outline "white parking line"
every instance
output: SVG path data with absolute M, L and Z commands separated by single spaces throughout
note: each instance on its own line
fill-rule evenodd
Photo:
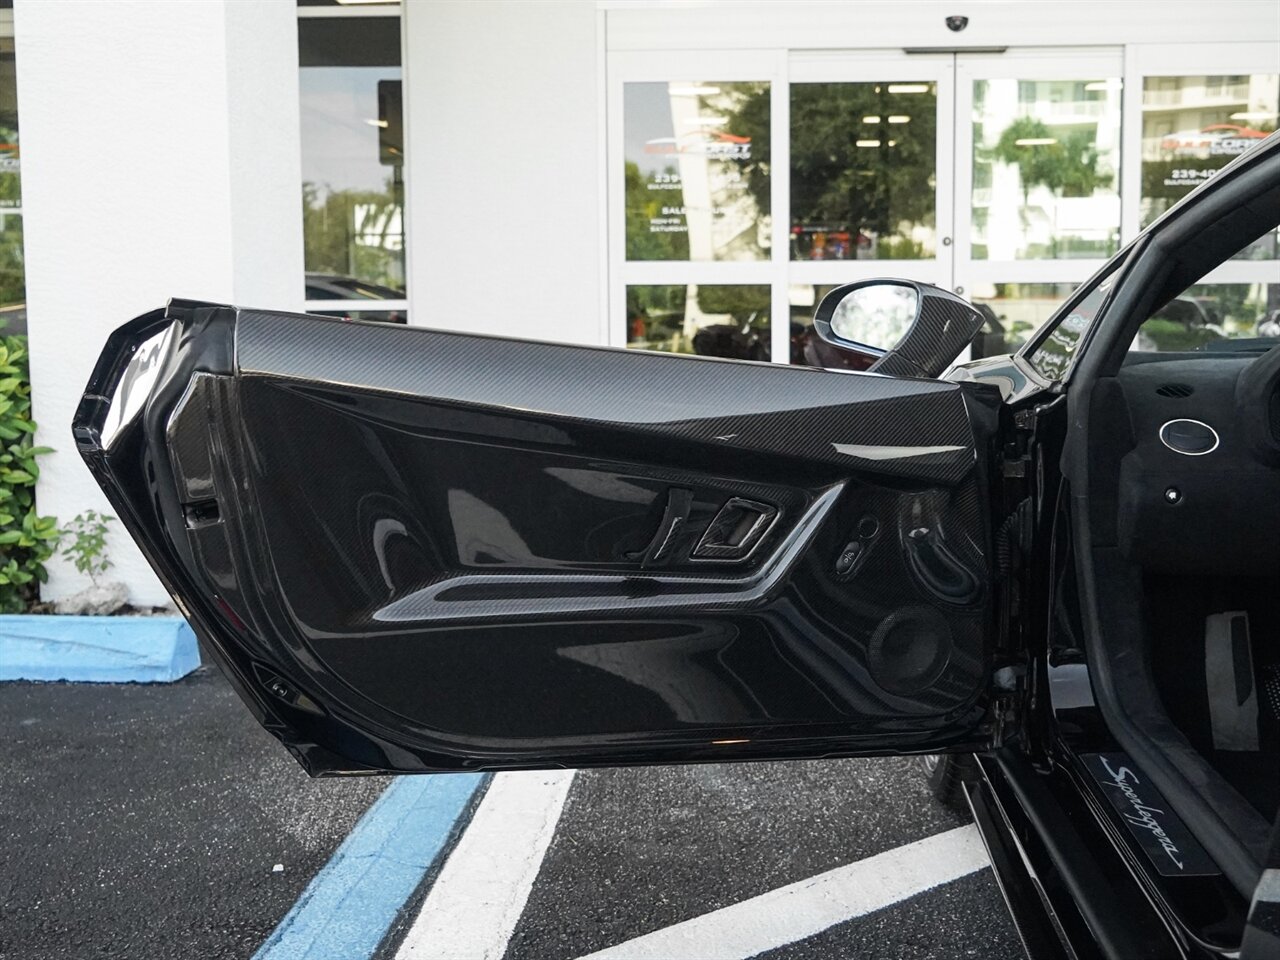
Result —
M 470 823 L 447 860 L 397 954 L 397 960 L 500 960 L 520 917 L 560 817 L 575 772 L 571 771 L 502 773 L 494 778 Z
M 834 925 L 883 908 L 984 868 L 989 862 L 976 828 L 970 825 L 938 834 L 812 877 L 591 954 L 587 960 L 738 960 L 815 935 Z

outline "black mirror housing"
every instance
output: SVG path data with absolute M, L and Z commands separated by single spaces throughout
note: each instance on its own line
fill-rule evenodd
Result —
M 869 372 L 931 379 L 940 376 L 981 330 L 983 314 L 969 302 L 947 290 L 928 284 L 898 279 L 872 279 L 842 285 L 831 290 L 818 305 L 814 318 L 814 328 L 822 339 L 837 346 L 862 352 L 877 357 L 869 368 Z M 894 291 L 894 303 L 901 302 L 902 287 L 915 292 L 915 311 L 905 332 L 892 344 L 875 344 L 860 342 L 841 335 L 838 314 L 860 290 L 864 299 L 875 293 Z

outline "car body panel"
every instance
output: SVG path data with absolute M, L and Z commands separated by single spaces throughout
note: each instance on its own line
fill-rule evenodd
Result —
M 165 346 L 146 353 L 154 383 L 130 374 L 127 353 L 147 331 L 138 329 L 109 352 L 75 423 L 80 447 L 137 539 L 158 546 L 150 557 L 208 640 L 258 693 L 270 727 L 316 772 L 401 771 L 870 753 L 992 744 L 989 690 L 993 612 L 986 476 L 999 398 L 992 387 L 482 337 L 176 302 L 151 328 L 172 324 Z M 104 440 L 100 429 L 113 404 L 141 411 Z M 115 375 L 146 395 L 120 396 Z

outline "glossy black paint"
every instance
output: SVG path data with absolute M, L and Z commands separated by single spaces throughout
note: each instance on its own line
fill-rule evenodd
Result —
M 1043 395 L 1011 403 L 1010 418 L 1019 424 L 1012 448 L 1025 451 L 1025 471 L 1004 481 L 1004 508 L 1026 496 L 1033 525 L 1030 548 L 1014 573 L 1019 587 L 1003 597 L 1017 596 L 1018 616 L 1007 628 L 1026 655 L 1026 678 L 1019 713 L 1024 719 L 1017 747 L 980 760 L 985 801 L 995 804 L 1001 814 L 983 828 L 988 844 L 1012 843 L 1035 874 L 1023 876 L 1011 866 L 1001 877 L 1001 885 L 1032 886 L 1038 893 L 1032 901 L 1023 889 L 1006 896 L 1011 911 L 1042 909 L 1078 956 L 1126 957 L 1144 955 L 1177 958 L 1224 958 L 1239 947 L 1247 906 L 1225 876 L 1162 876 L 1096 781 L 1088 774 L 1080 755 L 1121 750 L 1096 701 L 1091 667 L 1084 654 L 1070 511 L 1074 508 L 1060 471 L 1067 427 L 1067 404 L 1046 402 Z M 1028 944 L 1031 957 L 1059 955 L 1048 948 L 1034 953 Z M 1088 876 L 1100 868 L 1104 879 Z
M 888 752 L 993 742 L 988 692 L 992 603 L 985 476 L 998 398 L 990 388 L 634 352 L 523 342 L 180 303 L 117 334 L 75 420 L 79 446 L 133 534 L 272 728 L 313 772 L 456 769 Z M 750 549 L 699 550 L 709 537 L 732 548 L 735 514 L 715 518 L 732 501 L 760 504 L 768 516 Z M 151 385 L 126 368 L 129 348 L 172 321 Z M 142 414 L 105 442 L 99 433 L 110 411 L 137 404 Z

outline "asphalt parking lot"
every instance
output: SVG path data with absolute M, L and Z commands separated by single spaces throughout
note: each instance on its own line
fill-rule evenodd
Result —
M 931 800 L 911 761 L 895 759 L 497 775 L 492 778 L 420 778 L 311 781 L 250 717 L 215 670 L 207 669 L 170 686 L 0 684 L 0 850 L 0 957 L 288 958 L 333 956 L 542 958 L 711 956 L 948 958 L 1021 956 L 1019 945 L 971 825 Z M 368 949 L 353 952 L 343 913 L 377 929 Z M 404 840 L 439 829 L 442 844 L 413 859 Z M 447 814 L 430 799 L 453 795 Z M 368 852 L 381 842 L 382 861 Z

